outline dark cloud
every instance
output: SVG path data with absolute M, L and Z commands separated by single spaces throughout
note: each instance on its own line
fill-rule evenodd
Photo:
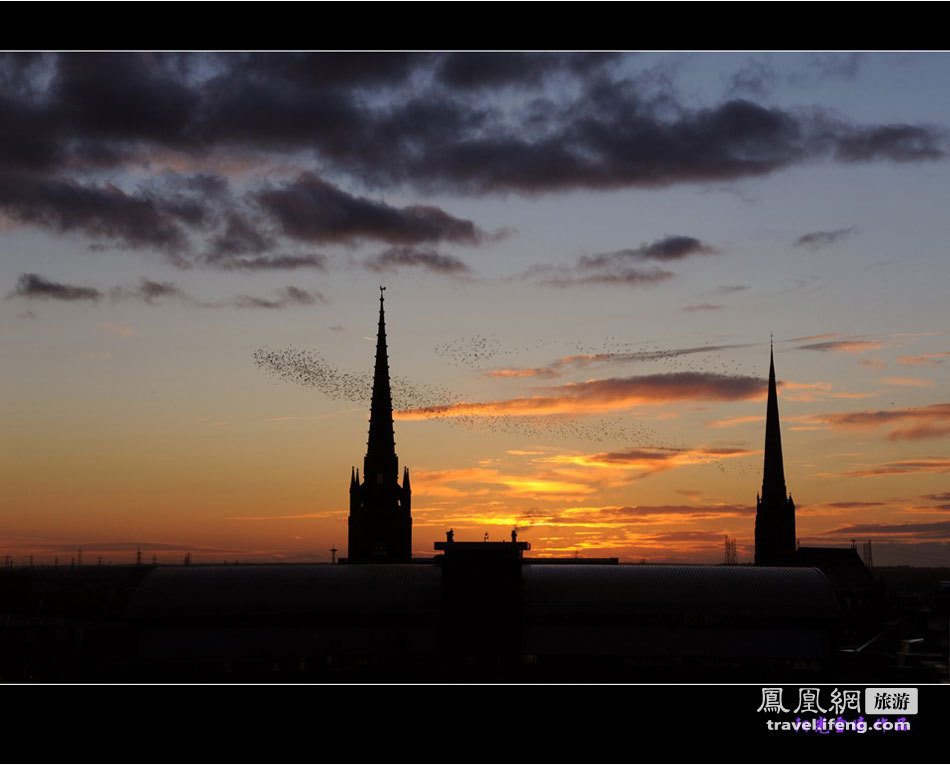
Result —
M 829 507 L 833 507 L 843 509 L 852 509 L 886 505 L 889 503 L 873 501 L 844 501 L 840 502 L 834 502 L 824 503 Z
M 36 79 L 44 59 L 43 54 L 32 52 L 0 52 L 0 87 L 5 92 L 12 92 L 18 95 L 34 95 L 37 91 Z
M 924 457 L 916 459 L 894 461 L 875 466 L 862 468 L 838 474 L 821 474 L 825 475 L 839 475 L 845 477 L 867 477 L 925 473 L 945 473 L 950 472 L 950 460 L 943 458 L 935 458 Z
M 375 271 L 395 270 L 401 267 L 415 267 L 442 274 L 456 274 L 467 273 L 471 270 L 464 262 L 455 256 L 443 254 L 433 250 L 424 250 L 409 246 L 388 248 L 363 264 L 368 268 Z
M 660 108 L 645 98 L 632 81 L 605 81 L 589 87 L 581 98 L 554 110 L 556 116 L 526 123 L 519 133 L 487 118 L 490 127 L 464 131 L 433 147 L 426 155 L 409 156 L 404 164 L 388 163 L 390 181 L 408 181 L 418 186 L 480 194 L 510 191 L 533 194 L 579 189 L 650 188 L 685 183 L 705 183 L 768 175 L 783 168 L 831 155 L 842 161 L 913 161 L 938 159 L 944 155 L 944 133 L 932 128 L 912 125 L 854 127 L 814 110 L 807 116 L 738 99 L 697 111 L 666 103 Z
M 465 136 L 437 147 L 425 161 L 413 164 L 413 175 L 420 180 L 473 193 L 512 191 L 533 194 L 583 188 L 661 187 L 681 183 L 724 180 L 770 173 L 804 156 L 800 126 L 790 115 L 738 100 L 695 113 L 682 112 L 673 122 L 660 117 L 645 105 L 634 88 L 620 83 L 605 83 L 576 102 L 561 108 L 561 118 L 539 133 L 538 129 L 518 134 L 501 130 Z
M 906 366 L 936 366 L 944 363 L 950 356 L 950 352 L 934 353 L 899 357 L 896 361 L 898 364 Z
M 618 464 L 624 464 L 659 461 L 664 462 L 678 459 L 687 450 L 669 449 L 660 450 L 656 449 L 632 448 L 624 450 L 590 455 L 590 461 Z M 694 454 L 705 457 L 714 457 L 743 456 L 755 453 L 745 449 L 728 447 L 692 450 L 690 457 Z
M 902 124 L 879 126 L 842 128 L 834 141 L 834 153 L 837 158 L 846 162 L 865 162 L 877 160 L 888 160 L 898 162 L 908 162 L 939 159 L 945 156 L 945 137 L 943 133 L 933 128 Z
M 558 358 L 545 367 L 535 368 L 513 368 L 489 370 L 486 375 L 492 377 L 556 377 L 562 375 L 567 369 L 586 368 L 593 365 L 638 362 L 667 361 L 688 355 L 713 353 L 718 351 L 749 347 L 753 344 L 721 344 L 671 349 L 649 350 L 641 350 L 630 352 L 604 352 L 572 355 Z
M 924 537 L 950 538 L 950 521 L 939 521 L 935 522 L 911 523 L 874 523 L 846 525 L 841 527 L 822 532 L 827 535 L 836 534 L 860 534 L 909 535 Z
M 279 309 L 299 305 L 312 305 L 318 302 L 326 302 L 326 297 L 318 290 L 307 290 L 294 286 L 288 286 L 278 290 L 276 299 L 242 294 L 225 300 L 208 302 L 197 300 L 172 282 L 161 282 L 143 278 L 133 286 L 116 286 L 106 291 L 112 300 L 121 301 L 134 300 L 156 306 L 161 299 L 173 299 L 201 308 L 221 308 L 226 307 Z M 50 299 L 68 301 L 99 301 L 106 293 L 94 287 L 68 285 L 55 282 L 35 274 L 22 274 L 19 278 L 16 289 L 7 295 L 8 298 L 18 297 Z
M 728 95 L 733 96 L 745 95 L 753 97 L 763 97 L 770 91 L 777 81 L 778 75 L 770 60 L 758 57 L 751 57 L 734 73 L 730 79 L 728 87 Z
M 695 254 L 714 254 L 719 251 L 693 237 L 685 236 L 669 236 L 635 248 L 583 256 L 579 259 L 578 266 L 583 269 L 594 269 L 619 265 L 631 261 L 642 261 L 651 260 L 666 261 L 679 260 Z
M 676 455 L 675 450 L 657 450 L 637 448 L 633 448 L 621 451 L 597 454 L 590 457 L 592 461 L 624 464 L 633 462 L 636 463 L 644 461 L 665 461 L 673 459 Z
M 669 262 L 700 254 L 716 254 L 718 250 L 694 237 L 673 235 L 633 248 L 580 256 L 573 266 L 561 266 L 541 265 L 530 268 L 521 276 L 539 284 L 560 287 L 595 284 L 639 286 L 656 284 L 674 277 L 675 273 L 656 267 L 646 268 L 631 264 L 653 261 Z
M 213 304 L 215 306 L 231 306 L 242 309 L 249 308 L 278 309 L 303 305 L 312 305 L 318 302 L 326 302 L 325 296 L 318 291 L 309 291 L 293 286 L 288 286 L 278 290 L 276 299 L 270 299 L 247 295 L 239 295 L 221 303 Z
M 836 79 L 853 80 L 867 60 L 865 53 L 829 53 L 811 54 L 807 57 L 806 64 L 807 75 L 792 75 L 792 81 L 802 82 L 811 79 L 819 80 L 830 79 Z
M 942 133 L 920 125 L 855 125 L 819 112 L 785 111 L 738 99 L 695 111 L 682 106 L 667 87 L 659 96 L 650 71 L 640 70 L 623 79 L 607 65 L 626 58 L 615 54 L 482 53 L 429 54 L 393 53 L 120 54 L 66 53 L 38 59 L 52 74 L 46 87 L 32 77 L 42 96 L 30 98 L 14 87 L 3 91 L 5 120 L 0 162 L 35 168 L 116 166 L 147 149 L 176 151 L 195 156 L 238 150 L 310 151 L 342 171 L 385 184 L 406 182 L 483 193 L 508 190 L 529 193 L 584 188 L 648 187 L 702 181 L 719 181 L 766 174 L 790 165 L 831 155 L 844 161 L 936 159 L 944 154 Z M 517 107 L 503 101 L 503 89 L 514 84 L 539 89 L 563 74 L 579 77 L 584 86 L 579 97 L 560 90 L 543 102 L 530 98 Z M 10 58 L 1 67 L 9 82 L 34 60 Z M 395 97 L 388 101 L 365 97 L 382 87 Z M 840 56 L 824 63 L 825 68 L 842 65 Z M 757 75 L 744 79 L 747 93 Z M 484 100 L 498 92 L 498 103 Z
M 740 291 L 744 291 L 750 289 L 749 285 L 722 285 L 711 291 L 714 293 L 724 295 L 733 294 Z
M 326 270 L 327 264 L 327 258 L 324 254 L 314 253 L 305 255 L 288 255 L 245 257 L 221 256 L 209 256 L 203 261 L 208 265 L 225 270 L 238 271 L 293 270 L 304 268 L 312 268 L 320 270 Z
M 696 505 L 684 506 L 680 505 L 648 506 L 638 506 L 617 508 L 618 514 L 633 516 L 656 515 L 682 515 L 700 517 L 745 516 L 754 513 L 754 508 L 750 505 L 723 505 Z
M 682 308 L 683 311 L 691 312 L 719 310 L 725 308 L 722 305 L 706 303 L 701 303 L 699 304 L 689 305 Z
M 188 145 L 187 131 L 200 106 L 201 94 L 182 77 L 177 65 L 182 60 L 179 56 L 146 55 L 131 53 L 85 53 L 77 55 L 62 54 L 57 57 L 57 65 L 49 89 L 49 96 L 54 113 L 68 126 L 69 130 L 88 145 L 83 149 L 87 156 L 98 148 L 110 154 L 114 149 L 112 142 L 148 141 L 168 146 Z
M 7 295 L 8 298 L 17 297 L 49 299 L 67 301 L 99 301 L 103 296 L 102 292 L 92 287 L 71 285 L 55 282 L 33 273 L 25 273 L 20 275 L 15 289 Z
M 262 253 L 272 247 L 274 243 L 272 238 L 250 221 L 248 217 L 235 210 L 227 212 L 227 220 L 223 231 L 221 231 L 210 240 L 210 246 L 215 257 Z
M 536 194 L 590 189 L 651 188 L 764 176 L 791 166 L 818 160 L 918 162 L 941 159 L 946 151 L 944 132 L 926 125 L 855 123 L 821 109 L 781 109 L 735 98 L 700 109 L 688 107 L 669 84 L 669 73 L 642 68 L 622 75 L 618 64 L 632 59 L 614 54 L 475 53 L 394 53 L 100 53 L 6 54 L 0 62 L 0 213 L 21 224 L 61 234 L 75 234 L 127 248 L 156 248 L 182 267 L 197 262 L 193 250 L 217 257 L 246 257 L 254 268 L 286 268 L 286 262 L 268 261 L 281 236 L 304 241 L 348 244 L 367 239 L 394 245 L 479 244 L 486 236 L 475 224 L 432 206 L 397 206 L 348 193 L 311 173 L 278 187 L 247 181 L 247 198 L 233 199 L 223 178 L 195 176 L 179 188 L 167 177 L 134 189 L 122 187 L 123 171 L 145 169 L 153 177 L 171 169 L 232 162 L 245 165 L 308 161 L 340 181 L 386 190 L 488 194 Z M 652 284 L 671 277 L 668 271 L 629 269 L 551 277 L 550 283 Z M 827 76 L 847 76 L 862 60 L 836 55 L 813 64 Z M 639 252 L 633 259 L 671 260 L 680 255 Z M 531 88 L 531 97 L 511 99 L 511 87 Z M 755 95 L 754 73 L 745 79 L 744 91 Z
M 220 54 L 216 57 L 220 65 L 227 73 L 223 80 L 235 86 L 247 81 L 280 82 L 292 84 L 302 89 L 322 90 L 336 88 L 373 88 L 396 85 L 406 80 L 416 68 L 434 59 L 434 54 L 402 52 L 350 52 L 328 53 L 283 53 L 276 55 L 272 53 Z
M 137 299 L 153 305 L 158 298 L 174 298 L 189 301 L 191 300 L 181 288 L 172 282 L 160 282 L 142 278 L 136 287 L 113 287 L 110 291 L 110 296 L 115 300 Z
M 556 414 L 580 414 L 627 409 L 637 405 L 656 405 L 687 400 L 716 401 L 736 401 L 760 398 L 765 390 L 765 381 L 757 378 L 696 372 L 679 372 L 620 378 L 597 379 L 539 389 L 539 395 L 487 402 L 461 402 L 398 412 L 402 419 L 422 419 L 467 416 L 547 415 Z
M 810 340 L 816 340 L 829 338 L 840 337 L 840 333 L 824 333 L 820 334 L 790 338 L 784 342 L 802 342 Z
M 442 83 L 452 88 L 468 90 L 514 86 L 538 86 L 550 75 L 561 72 L 586 75 L 618 59 L 618 54 L 602 53 L 536 53 L 502 52 L 493 53 L 459 52 L 445 55 L 437 66 L 436 77 Z
M 887 440 L 892 441 L 912 441 L 938 439 L 943 439 L 950 435 L 950 418 L 939 423 L 934 423 L 920 422 L 903 427 L 898 428 L 888 433 Z
M 563 525 L 581 525 L 594 526 L 598 524 L 615 522 L 644 524 L 651 523 L 663 523 L 666 516 L 684 516 L 688 518 L 703 519 L 744 516 L 748 516 L 756 512 L 752 505 L 724 505 L 678 505 L 599 507 L 586 508 L 582 511 L 575 509 L 568 515 L 529 510 L 522 513 L 520 519 L 526 526 Z M 715 532 L 715 536 L 721 543 L 722 535 Z
M 837 340 L 806 344 L 797 347 L 798 350 L 809 350 L 825 352 L 861 353 L 872 350 L 880 349 L 885 344 L 881 341 L 867 340 L 845 339 L 847 340 Z
M 836 428 L 870 428 L 891 425 L 899 426 L 887 434 L 886 439 L 892 441 L 912 441 L 942 438 L 950 434 L 950 402 L 928 406 L 898 409 L 841 413 L 816 414 L 816 418 Z
M 851 226 L 846 228 L 827 231 L 816 231 L 805 234 L 800 237 L 793 242 L 793 246 L 801 247 L 805 246 L 813 249 L 817 249 L 834 244 L 846 238 L 857 230 L 855 226 Z
M 615 360 L 626 361 L 648 361 L 675 358 L 679 356 L 708 353 L 725 350 L 750 347 L 755 344 L 742 343 L 740 344 L 725 344 L 696 346 L 680 348 L 640 351 L 629 353 L 618 353 L 610 354 Z
M 652 542 L 707 542 L 718 545 L 722 543 L 723 535 L 717 531 L 685 531 L 678 531 L 649 534 L 649 540 Z
M 584 269 L 552 266 L 535 266 L 524 273 L 524 278 L 535 280 L 540 285 L 559 287 L 569 287 L 583 285 L 599 285 L 644 286 L 657 284 L 674 277 L 675 273 L 658 268 L 644 269 L 631 267 L 613 268 L 593 273 L 583 273 Z
M 199 207 L 186 205 L 176 198 L 163 199 L 153 195 L 129 194 L 111 183 L 85 185 L 65 178 L 17 178 L 0 175 L 0 211 L 16 222 L 60 233 L 81 233 L 93 238 L 106 238 L 132 248 L 147 246 L 171 252 L 187 250 L 189 245 L 182 224 L 200 223 Z
M 312 173 L 306 172 L 299 175 L 296 180 L 279 188 L 257 192 L 257 201 L 278 223 L 284 234 L 292 238 L 319 243 L 338 243 L 361 239 L 374 239 L 396 244 L 416 244 L 424 242 L 449 241 L 462 244 L 479 244 L 484 235 L 472 222 L 454 217 L 437 207 L 420 205 L 396 208 L 385 203 L 351 195 Z

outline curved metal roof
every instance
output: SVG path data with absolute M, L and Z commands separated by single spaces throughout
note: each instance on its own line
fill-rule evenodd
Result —
M 158 568 L 145 578 L 130 602 L 127 613 L 134 618 L 148 618 L 196 616 L 203 617 L 290 615 L 314 613 L 404 613 L 433 611 L 438 605 L 441 592 L 441 573 L 436 566 L 382 564 L 378 565 L 265 565 Z
M 810 568 L 662 565 L 524 565 L 522 569 L 520 598 L 526 614 L 709 615 L 753 615 L 758 618 L 827 619 L 838 614 L 837 602 L 830 583 L 819 570 Z M 377 565 L 305 565 L 177 567 L 158 568 L 145 577 L 126 609 L 132 618 L 288 616 L 310 614 L 431 614 L 439 610 L 444 596 L 441 567 L 434 565 L 381 564 Z
M 754 612 L 758 617 L 793 616 L 797 618 L 829 618 L 838 614 L 838 604 L 831 585 L 820 570 L 812 568 L 688 565 L 643 565 L 577 566 L 555 565 L 525 565 L 522 570 L 522 590 L 526 608 L 533 612 L 562 613 L 603 612 L 653 614 L 676 612 L 698 614 L 733 614 Z

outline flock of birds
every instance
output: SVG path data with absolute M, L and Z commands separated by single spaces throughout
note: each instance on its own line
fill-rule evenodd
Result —
M 459 338 L 437 345 L 433 349 L 433 353 L 454 367 L 476 368 L 490 360 L 504 357 L 519 356 L 545 345 L 548 341 L 540 341 L 529 347 L 505 347 L 496 336 L 474 335 Z
M 266 346 L 255 350 L 253 357 L 259 369 L 275 379 L 309 388 L 315 388 L 329 399 L 368 404 L 372 395 L 373 375 L 371 369 L 364 373 L 354 373 L 342 369 L 314 351 L 291 348 L 273 348 Z M 400 376 L 390 375 L 390 386 L 394 409 L 412 409 L 447 405 L 457 400 L 449 390 L 441 386 L 414 382 Z
M 645 423 L 628 416 L 597 417 L 590 415 L 501 415 L 447 414 L 438 408 L 457 402 L 475 400 L 443 386 L 416 382 L 400 376 L 390 376 L 394 410 L 434 409 L 429 419 L 440 419 L 452 426 L 480 432 L 498 432 L 547 441 L 608 443 L 626 447 L 683 449 L 686 445 L 649 446 L 662 442 L 661 434 Z M 560 345 L 561 353 L 572 348 L 576 356 L 561 356 L 550 364 L 564 376 L 576 365 L 578 372 L 589 365 L 617 366 L 637 362 L 649 363 L 654 374 L 659 363 L 663 372 L 697 371 L 720 374 L 740 374 L 737 359 L 720 356 L 719 351 L 742 346 L 718 345 L 676 349 L 648 348 L 607 336 L 600 344 L 581 343 Z M 259 369 L 277 380 L 317 390 L 329 399 L 368 404 L 371 398 L 373 377 L 371 368 L 360 374 L 345 370 L 314 350 L 262 347 L 253 354 Z M 541 341 L 529 347 L 507 347 L 495 336 L 476 335 L 452 340 L 433 347 L 434 355 L 454 367 L 489 370 L 507 357 L 522 359 L 551 342 Z M 726 460 L 735 467 L 746 460 Z
M 656 431 L 648 426 L 622 422 L 618 419 L 596 418 L 563 414 L 525 415 L 485 416 L 465 415 L 446 417 L 436 416 L 432 419 L 444 419 L 452 426 L 479 432 L 498 432 L 538 439 L 571 442 L 577 441 L 619 443 L 629 444 L 634 443 L 643 444 L 651 442 L 659 437 Z

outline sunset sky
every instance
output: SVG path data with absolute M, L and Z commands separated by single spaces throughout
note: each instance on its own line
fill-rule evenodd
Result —
M 161 561 L 329 561 L 331 544 L 346 553 L 349 472 L 364 456 L 379 293 L 384 283 L 397 453 L 413 479 L 413 554 L 425 557 L 451 527 L 457 540 L 506 539 L 515 526 L 536 555 L 618 556 L 623 561 L 721 562 L 724 535 L 736 538 L 739 562 L 751 562 L 756 491 L 760 490 L 770 335 L 774 337 L 786 478 L 802 544 L 840 546 L 872 538 L 876 564 L 950 565 L 950 310 L 948 306 L 950 219 L 950 55 L 939 53 L 661 53 L 6 54 L 0 57 L 0 417 L 0 555 L 65 562 L 82 547 L 85 561 L 133 562 L 137 548 Z

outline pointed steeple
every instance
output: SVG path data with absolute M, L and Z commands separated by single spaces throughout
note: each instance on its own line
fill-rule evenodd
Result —
M 404 471 L 404 486 L 398 484 L 398 460 L 395 450 L 392 401 L 390 384 L 383 293 L 385 288 L 381 286 L 378 330 L 368 438 L 362 483 L 358 469 L 351 472 L 350 511 L 348 519 L 348 563 L 407 563 L 411 561 L 412 542 L 411 494 L 408 469 Z
M 768 388 L 762 495 L 763 502 L 783 501 L 787 498 L 784 472 L 774 363 L 774 355 L 770 346 L 770 366 Z
M 378 330 L 367 451 L 364 461 L 364 480 L 387 484 L 398 481 L 398 461 L 395 451 L 392 405 L 385 326 L 383 286 L 381 286 Z
M 774 363 L 774 355 L 770 343 L 770 365 L 766 421 L 763 480 L 761 497 L 757 498 L 755 529 L 755 565 L 792 565 L 795 555 L 796 533 L 795 504 L 786 493 Z

